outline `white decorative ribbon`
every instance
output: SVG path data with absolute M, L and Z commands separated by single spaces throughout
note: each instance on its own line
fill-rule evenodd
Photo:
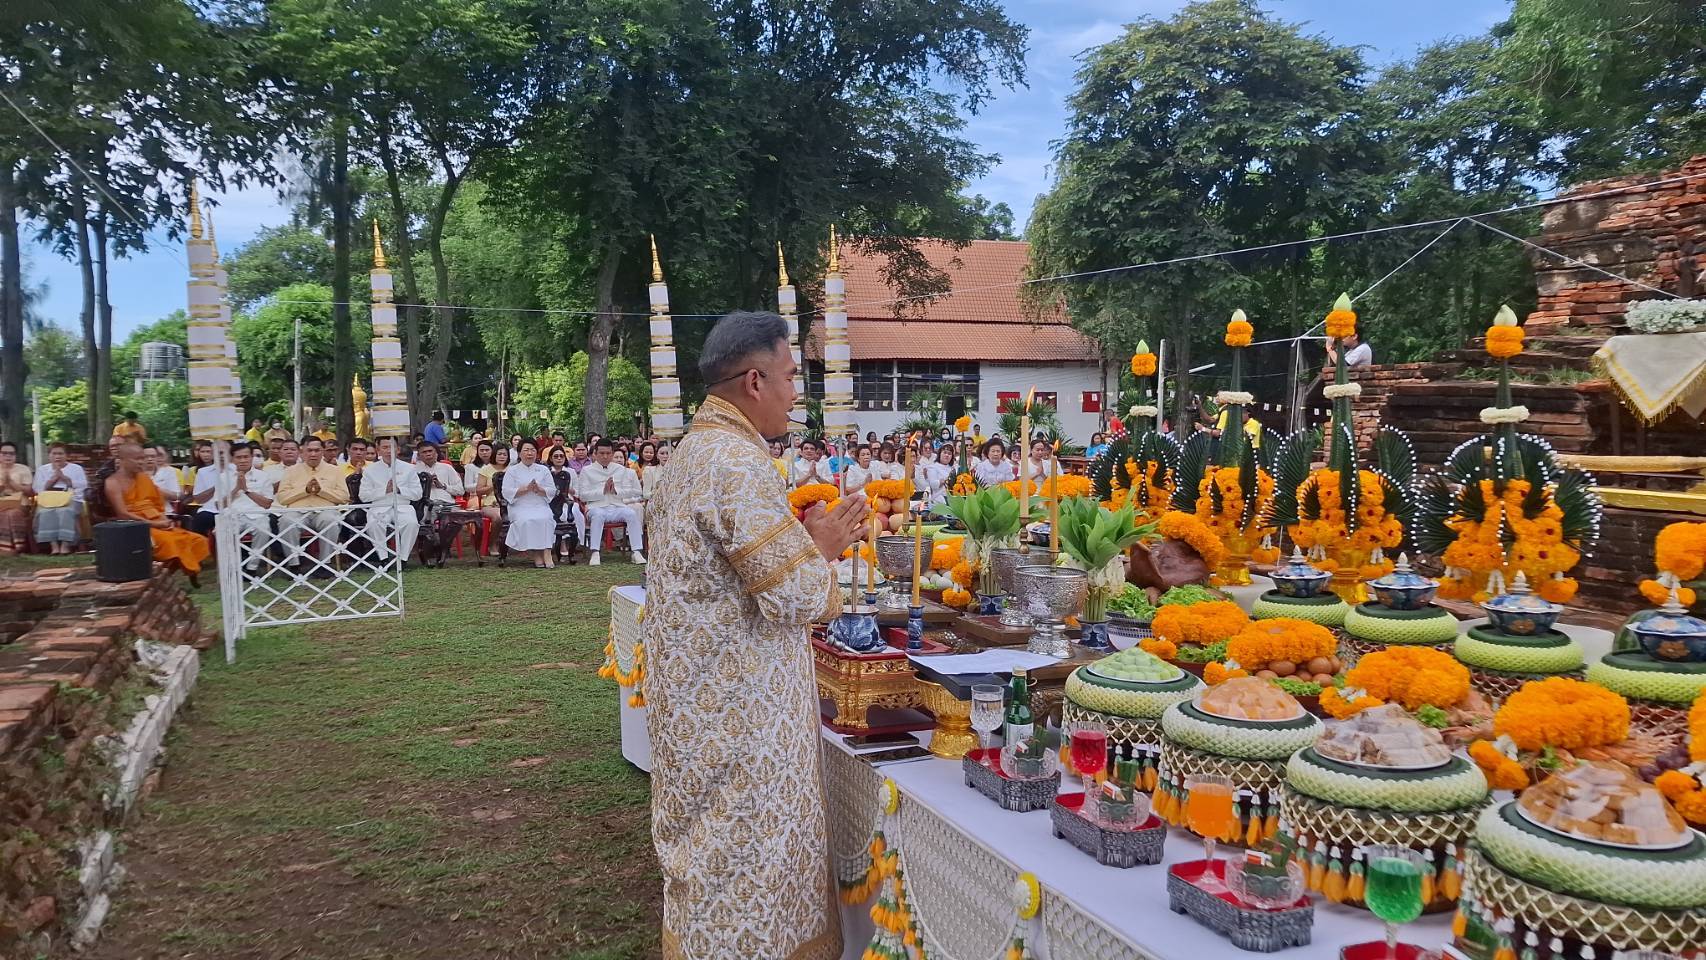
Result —
M 1128 412 L 1131 417 L 1156 417 L 1159 413 L 1159 408 L 1152 405 L 1134 405 L 1130 407 Z
M 1483 423 L 1492 425 L 1520 423 L 1528 419 L 1530 413 L 1527 407 L 1522 405 L 1517 405 L 1506 408 L 1496 407 L 1483 408 L 1480 412 L 1479 417 Z
M 1342 397 L 1355 399 L 1362 394 L 1362 384 L 1355 382 L 1340 384 L 1330 384 L 1323 389 L 1323 395 L 1325 399 L 1334 400 Z
M 1250 405 L 1253 401 L 1253 394 L 1241 391 L 1223 391 L 1216 392 L 1215 402 L 1220 405 Z

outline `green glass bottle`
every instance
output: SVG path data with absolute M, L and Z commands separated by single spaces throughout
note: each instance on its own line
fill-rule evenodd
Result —
M 1034 729 L 1034 721 L 1030 701 L 1029 683 L 1027 672 L 1024 668 L 1016 668 L 1013 672 L 1009 685 L 1004 734 L 1006 745 L 1014 746 L 1031 737 Z

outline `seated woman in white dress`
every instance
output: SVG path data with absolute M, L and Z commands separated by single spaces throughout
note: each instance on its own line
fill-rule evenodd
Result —
M 1049 477 L 1053 455 L 1053 445 L 1045 439 L 1034 439 L 1030 447 L 1030 456 L 1025 462 L 1027 472 L 1031 481 L 1039 485 L 1045 482 Z
M 981 457 L 973 469 L 974 478 L 979 487 L 990 487 L 1017 479 L 1013 463 L 1007 459 L 1006 445 L 1000 439 L 989 439 L 980 450 Z
M 926 507 L 932 507 L 944 503 L 951 487 L 955 469 L 956 453 L 952 442 L 945 444 L 935 451 L 935 459 L 919 463 L 915 469 L 914 483 L 918 489 L 924 492 Z
M 856 462 L 843 471 L 844 494 L 861 493 L 869 482 L 880 478 L 872 461 L 872 452 L 870 446 L 860 445 L 855 450 Z
M 886 479 L 899 480 L 905 478 L 905 469 L 903 464 L 897 461 L 897 447 L 891 443 L 884 443 L 879 448 L 877 462 L 872 465 L 871 469 L 875 479 Z
M 531 554 L 535 568 L 545 569 L 555 567 L 552 551 L 555 541 L 555 521 L 550 508 L 550 500 L 556 496 L 556 484 L 549 468 L 538 462 L 538 447 L 533 439 L 522 439 L 520 446 L 520 462 L 508 467 L 504 474 L 503 495 L 508 504 L 509 528 L 504 542 L 512 550 Z

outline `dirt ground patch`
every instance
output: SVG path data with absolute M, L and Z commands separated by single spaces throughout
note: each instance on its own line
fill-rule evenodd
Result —
M 406 618 L 259 631 L 244 644 L 233 668 L 210 656 L 191 706 L 175 730 L 163 784 L 124 836 L 121 861 L 129 871 L 101 940 L 82 957 L 110 960 L 216 958 L 223 960 L 424 960 L 428 958 L 567 958 L 611 960 L 657 956 L 661 886 L 649 841 L 648 780 L 620 759 L 616 742 L 618 695 L 596 675 L 608 619 L 607 589 L 636 578 L 624 564 L 597 569 L 415 571 L 408 573 Z

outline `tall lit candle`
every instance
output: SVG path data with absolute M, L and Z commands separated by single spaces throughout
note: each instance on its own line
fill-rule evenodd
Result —
M 914 552 L 912 570 L 912 587 L 911 600 L 913 607 L 921 604 L 922 540 L 923 530 L 922 515 L 913 518 L 911 506 L 911 497 L 913 489 L 914 446 L 909 435 L 904 460 L 904 483 L 906 515 L 915 524 L 914 537 Z
M 1021 546 L 1026 544 L 1024 528 L 1029 519 L 1030 496 L 1029 492 L 1030 482 L 1028 474 L 1030 423 L 1029 413 L 1035 390 L 1033 385 L 1027 392 L 1021 418 L 1018 442 L 1021 454 L 1019 484 L 1020 494 Z
M 875 593 L 875 574 L 876 570 L 875 555 L 878 533 L 878 519 L 872 515 L 869 531 L 869 541 L 873 556 L 871 561 L 867 565 L 867 593 Z
M 1059 551 L 1059 524 L 1060 486 L 1058 482 L 1059 470 L 1058 447 L 1060 443 L 1057 439 L 1052 450 L 1049 477 L 1052 495 L 1049 508 L 1050 518 L 1050 552 L 1057 555 Z

